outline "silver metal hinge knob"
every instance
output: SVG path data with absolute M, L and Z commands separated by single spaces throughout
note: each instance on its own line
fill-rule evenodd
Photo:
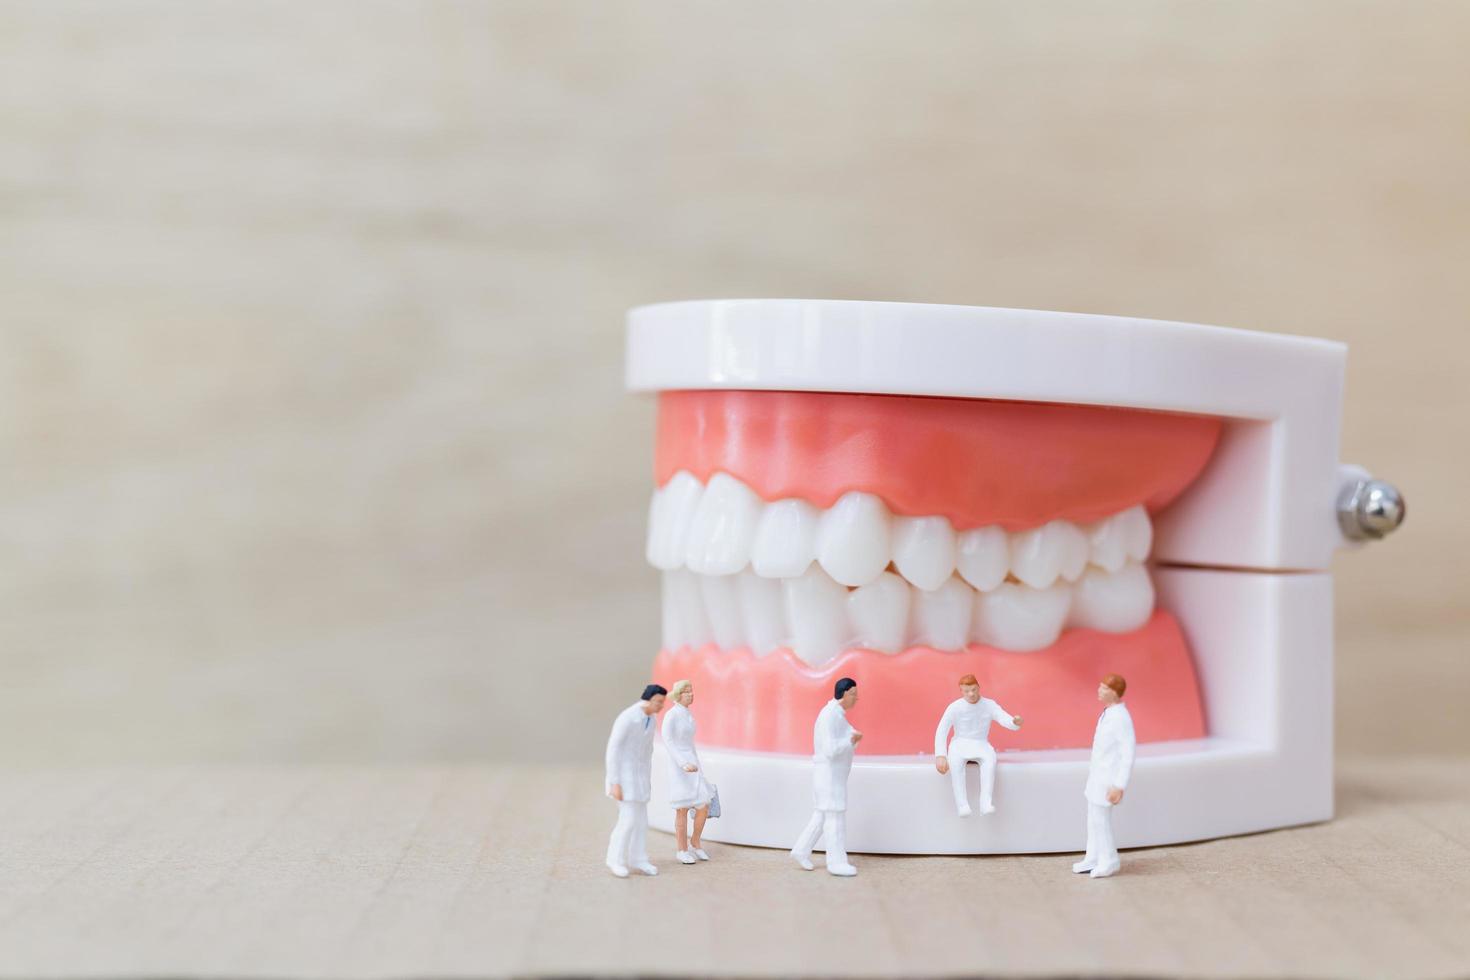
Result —
M 1406 506 L 1403 496 L 1396 487 L 1385 481 L 1363 476 L 1350 479 L 1343 486 L 1338 496 L 1337 507 L 1339 525 L 1346 539 L 1357 541 L 1381 539 L 1401 525 L 1406 515 Z

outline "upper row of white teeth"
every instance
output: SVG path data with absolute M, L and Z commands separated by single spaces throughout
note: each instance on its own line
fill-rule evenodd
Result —
M 854 588 L 874 582 L 890 565 L 911 584 L 925 592 L 940 589 L 956 572 L 976 590 L 991 592 L 1009 577 L 1036 589 L 1047 589 L 1059 578 L 1076 582 L 1091 563 L 1111 573 L 1148 556 L 1152 540 L 1152 526 L 1144 507 L 1136 506 L 1084 527 L 1058 519 L 1038 527 L 1012 533 L 996 525 L 956 532 L 945 516 L 894 517 L 876 494 L 849 491 L 824 511 L 797 497 L 767 502 L 741 481 L 720 471 L 705 484 L 683 469 L 652 495 L 646 553 L 649 563 L 665 571 L 686 568 L 701 575 L 731 575 L 749 567 L 758 577 L 783 579 L 800 577 L 815 560 L 835 582 Z

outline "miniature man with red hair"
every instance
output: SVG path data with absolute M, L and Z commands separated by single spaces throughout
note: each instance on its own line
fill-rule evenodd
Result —
M 1120 861 L 1111 826 L 1111 809 L 1122 801 L 1134 761 L 1136 741 L 1131 717 L 1122 700 L 1127 685 L 1124 677 L 1109 673 L 1100 682 L 1096 696 L 1105 706 L 1095 730 L 1085 794 L 1088 806 L 1087 843 L 1084 859 L 1074 864 L 1072 870 L 1077 873 L 1088 873 L 1095 878 L 1109 877 L 1119 871 Z
M 980 772 L 979 806 L 982 814 L 994 813 L 993 792 L 995 778 L 996 754 L 988 739 L 990 724 L 995 722 L 1011 730 L 1018 730 L 1022 722 L 1020 716 L 1012 716 L 991 699 L 982 697 L 976 676 L 967 673 L 958 680 L 961 697 L 950 704 L 941 717 L 935 735 L 935 763 L 938 773 L 950 775 L 958 816 L 965 817 L 972 813 L 968 802 L 965 778 L 967 764 L 972 761 L 979 764 Z M 949 742 L 951 728 L 954 734 L 953 740 Z

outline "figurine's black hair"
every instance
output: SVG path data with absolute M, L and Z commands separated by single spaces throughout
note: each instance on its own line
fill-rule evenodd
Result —
M 666 696 L 668 692 L 663 686 L 656 684 L 651 684 L 645 687 L 641 696 L 641 700 L 647 701 L 658 695 L 662 695 Z
M 836 682 L 834 686 L 834 699 L 839 700 L 844 696 L 847 691 L 857 686 L 857 682 L 851 678 L 843 677 Z

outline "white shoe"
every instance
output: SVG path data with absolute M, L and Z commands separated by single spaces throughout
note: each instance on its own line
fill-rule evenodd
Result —
M 629 870 L 626 866 L 620 865 L 608 864 L 608 867 L 612 874 L 620 878 L 627 878 L 629 875 Z
M 696 864 L 696 859 L 694 855 L 687 850 L 676 851 L 676 856 L 679 862 L 688 865 Z
M 696 858 L 701 861 L 709 861 L 710 857 L 706 851 L 699 847 L 695 847 L 690 850 Z
M 968 803 L 957 807 L 957 813 L 959 817 L 968 817 L 973 813 Z
M 1071 869 L 1073 873 L 1086 873 L 1092 871 L 1097 865 L 1086 860 L 1082 860 L 1073 864 Z
M 803 855 L 793 851 L 790 856 L 803 870 L 810 871 L 814 870 L 814 866 L 809 856 Z
M 645 875 L 650 876 L 655 876 L 659 873 L 657 867 L 650 863 L 644 862 L 634 866 L 636 870 Z
M 996 809 L 994 805 L 986 803 L 981 805 L 979 809 L 982 815 L 986 815 L 994 813 Z
M 1090 871 L 1090 877 L 1097 878 L 1103 878 L 1111 876 L 1117 873 L 1120 869 L 1120 864 L 1114 862 L 1114 864 L 1099 866 Z
M 828 867 L 829 873 L 835 876 L 849 877 L 854 876 L 858 873 L 857 868 L 849 863 L 838 865 Z

